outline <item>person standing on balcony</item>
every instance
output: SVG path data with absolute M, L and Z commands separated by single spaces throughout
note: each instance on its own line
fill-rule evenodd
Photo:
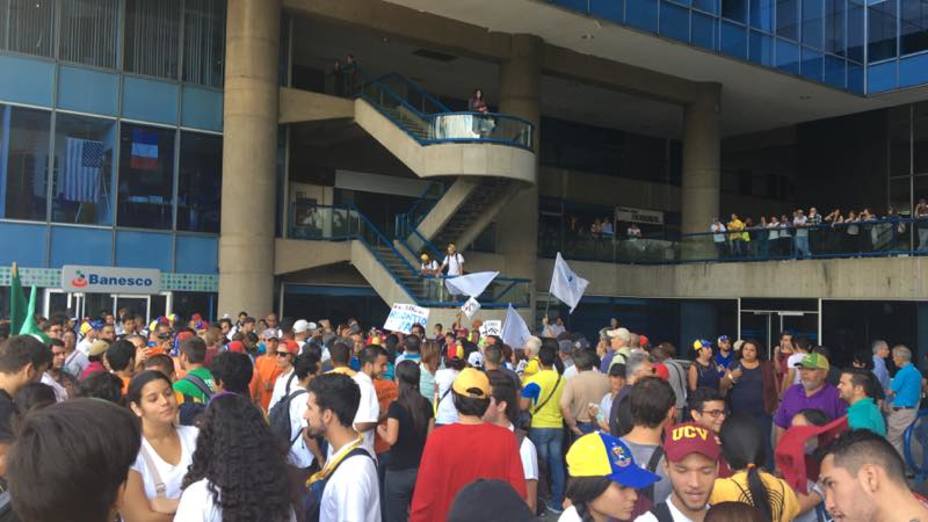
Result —
M 428 299 L 434 299 L 438 297 L 441 279 L 436 276 L 440 276 L 441 271 L 437 261 L 431 259 L 427 253 L 423 253 L 420 257 L 421 262 L 420 267 L 420 275 L 425 279 L 424 284 L 427 290 Z
M 731 219 L 727 225 L 727 228 L 730 233 L 729 236 L 731 243 L 731 249 L 732 257 L 742 257 L 745 253 L 743 249 L 744 245 L 742 233 L 743 233 L 745 226 L 737 214 L 732 213 Z
M 713 232 L 713 241 L 717 251 L 718 256 L 720 259 L 728 256 L 728 249 L 724 232 L 727 230 L 725 226 L 718 218 L 714 218 L 712 225 L 710 227 L 710 231 Z
M 482 137 L 488 134 L 492 129 L 492 125 L 489 119 L 483 115 L 487 114 L 489 110 L 484 98 L 483 90 L 478 88 L 473 91 L 472 95 L 468 101 L 468 111 L 480 114 L 473 116 L 473 123 L 472 127 L 474 132 Z
M 823 220 L 822 215 L 818 213 L 816 207 L 810 207 L 807 217 L 808 225 L 813 228 L 809 232 L 809 241 L 810 251 L 816 252 L 821 251 L 822 235 L 819 228 L 822 224 Z
M 460 276 L 464 274 L 464 267 L 465 261 L 462 255 L 456 251 L 456 247 L 454 243 L 449 243 L 447 247 L 447 254 L 441 264 L 440 271 L 444 271 L 447 267 L 447 275 L 450 277 Z
M 793 245 L 792 238 L 792 234 L 790 230 L 792 227 L 792 222 L 786 214 L 782 214 L 779 222 L 780 236 L 779 240 L 781 244 L 780 251 L 781 249 L 781 255 L 785 257 L 792 257 L 793 254 L 792 249 Z
M 795 245 L 795 253 L 797 258 L 801 259 L 806 257 L 811 258 L 811 252 L 809 246 L 809 232 L 807 228 L 808 224 L 808 219 L 801 208 L 794 212 L 793 224 L 796 230 L 794 239 Z
M 914 213 L 914 217 L 920 221 L 917 223 L 918 239 L 919 240 L 917 250 L 921 252 L 928 251 L 928 200 L 921 198 L 915 208 Z

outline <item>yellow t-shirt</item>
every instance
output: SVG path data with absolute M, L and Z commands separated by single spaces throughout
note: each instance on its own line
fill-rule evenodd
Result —
M 772 508 L 773 522 L 789 522 L 799 515 L 800 507 L 797 495 L 786 482 L 765 472 L 760 472 L 761 479 L 768 491 L 768 497 Z M 710 505 L 728 501 L 745 503 L 753 505 L 747 481 L 747 475 L 746 471 L 740 471 L 731 477 L 723 479 L 716 479 L 709 501 Z
M 523 385 L 527 382 L 528 378 L 536 374 L 539 370 L 539 361 L 537 357 L 534 357 L 528 361 L 523 371 Z
M 564 379 L 554 369 L 544 369 L 524 381 L 524 386 L 533 383 L 537 384 L 541 390 L 537 401 L 531 405 L 529 410 L 532 414 L 531 428 L 563 428 L 563 417 L 559 406 L 565 383 Z M 537 405 L 541 405 L 540 410 Z

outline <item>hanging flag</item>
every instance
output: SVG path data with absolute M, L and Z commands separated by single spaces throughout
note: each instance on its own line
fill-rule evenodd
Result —
M 569 306 L 571 314 L 579 303 L 583 294 L 589 283 L 587 280 L 582 278 L 572 271 L 564 260 L 558 251 L 556 258 L 549 291 L 553 295 Z
M 154 132 L 138 128 L 132 129 L 132 141 L 131 148 L 130 167 L 134 169 L 147 170 L 156 170 L 159 166 L 159 158 L 158 135 Z
M 59 192 L 66 201 L 89 203 L 95 203 L 99 200 L 104 153 L 104 142 L 67 137 L 65 168 Z
M 10 301 L 10 332 L 14 334 L 20 330 L 25 319 L 27 306 L 21 283 L 20 277 L 17 265 L 14 261 L 12 265 L 11 274 Z
M 500 336 L 504 343 L 515 349 L 523 348 L 525 342 L 532 334 L 524 320 L 509 303 L 505 320 Z
M 50 340 L 39 327 L 35 320 L 35 312 L 37 297 L 37 287 L 33 285 L 31 291 L 25 319 L 19 331 L 19 335 L 31 335 L 43 343 L 48 344 Z
M 477 297 L 484 292 L 484 291 L 499 274 L 498 270 L 497 272 L 479 272 L 456 277 L 450 277 L 445 279 L 445 284 L 449 291 L 453 295 L 466 295 L 472 297 Z

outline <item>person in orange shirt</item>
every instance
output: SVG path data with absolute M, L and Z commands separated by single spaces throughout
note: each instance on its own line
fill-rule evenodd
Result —
M 125 395 L 128 389 L 129 383 L 134 373 L 136 348 L 131 342 L 124 340 L 119 340 L 114 343 L 104 355 L 107 366 L 112 373 L 119 377 L 122 382 L 122 394 Z
M 260 405 L 266 412 L 271 399 L 276 379 L 282 372 L 281 368 L 278 366 L 276 353 L 279 343 L 277 336 L 271 336 L 265 339 L 266 349 L 264 355 L 259 356 L 255 361 L 254 373 L 250 386 L 250 390 L 255 403 Z

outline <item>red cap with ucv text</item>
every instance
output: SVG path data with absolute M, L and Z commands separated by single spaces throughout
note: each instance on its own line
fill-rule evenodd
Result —
M 694 422 L 676 424 L 665 438 L 663 445 L 667 460 L 671 462 L 679 462 L 692 453 L 699 453 L 712 460 L 718 460 L 721 452 L 721 443 L 716 433 Z

